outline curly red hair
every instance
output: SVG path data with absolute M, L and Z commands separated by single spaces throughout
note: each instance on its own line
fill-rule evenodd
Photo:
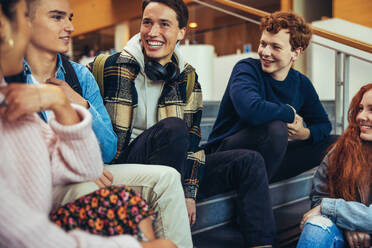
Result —
M 312 30 L 310 25 L 306 23 L 304 19 L 299 15 L 292 12 L 278 11 L 266 16 L 261 19 L 261 23 L 260 27 L 262 31 L 266 30 L 266 31 L 274 34 L 278 33 L 281 29 L 288 29 L 290 34 L 290 42 L 292 50 L 296 50 L 298 48 L 302 48 L 303 52 L 307 48 L 312 36 Z
M 372 156 L 372 142 L 362 140 L 360 137 L 360 131 L 359 126 L 356 120 L 359 110 L 359 106 L 364 94 L 372 89 L 372 82 L 362 87 L 352 99 L 348 112 L 348 119 L 349 125 L 343 134 L 338 139 L 336 143 L 331 146 L 330 150 L 334 149 L 329 156 L 329 166 L 328 173 L 329 181 L 328 185 L 331 197 L 336 198 L 342 198 L 347 201 L 360 201 L 367 204 L 372 178 L 371 174 Z

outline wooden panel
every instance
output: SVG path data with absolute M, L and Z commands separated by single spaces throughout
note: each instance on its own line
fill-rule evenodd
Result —
M 245 12 L 261 17 L 267 16 L 268 12 L 262 11 L 258 9 L 254 8 L 251 7 L 234 1 L 226 0 L 214 0 L 212 1 L 217 2 L 226 6 L 227 6 L 245 11 Z
M 112 26 L 120 22 L 126 21 L 141 15 L 141 0 L 69 0 L 72 9 L 74 13 L 74 18 L 73 22 L 75 30 L 73 36 L 89 32 L 107 27 Z
M 370 27 L 372 28 L 372 20 L 371 16 L 372 10 L 372 1 L 370 0 L 333 0 L 333 16 L 342 19 L 355 23 Z
M 72 36 L 75 36 L 100 29 L 112 26 L 118 23 L 140 17 L 141 15 L 141 8 L 142 0 L 69 0 L 70 5 L 74 13 L 74 20 L 73 22 L 75 30 Z M 193 0 L 184 0 L 185 3 L 191 3 Z
M 293 0 L 281 0 L 281 11 L 289 11 L 293 10 Z

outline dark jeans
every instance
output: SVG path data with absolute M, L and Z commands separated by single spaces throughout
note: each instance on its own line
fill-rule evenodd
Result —
M 188 131 L 185 122 L 179 118 L 171 117 L 160 121 L 150 128 L 146 130 L 140 135 L 133 140 L 123 153 L 125 155 L 119 160 L 123 163 L 139 163 L 143 164 L 166 165 L 175 168 L 181 175 L 182 183 L 184 177 L 186 156 L 189 145 L 188 136 Z
M 292 177 L 319 165 L 330 145 L 335 142 L 338 136 L 332 135 L 315 144 L 309 141 L 288 141 L 288 133 L 286 124 L 281 121 L 273 121 L 266 125 L 259 126 L 257 127 L 249 126 L 226 138 L 220 143 L 207 148 L 211 151 L 224 151 L 238 149 L 251 149 L 259 152 L 264 157 L 269 182 L 274 182 Z
M 211 196 L 233 190 L 236 190 L 238 195 L 237 200 L 237 211 L 241 229 L 246 245 L 246 247 L 271 244 L 274 244 L 275 234 L 275 223 L 271 207 L 271 203 L 268 190 L 268 182 L 263 158 L 257 151 L 243 150 L 235 150 L 211 153 L 206 155 L 206 165 L 203 179 L 199 188 L 199 192 L 206 196 Z

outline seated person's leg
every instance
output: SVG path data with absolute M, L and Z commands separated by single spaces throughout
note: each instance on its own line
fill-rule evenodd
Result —
M 186 124 L 182 119 L 171 117 L 160 121 L 150 128 L 146 130 L 132 141 L 123 153 L 122 157 L 117 160 L 123 163 L 139 163 L 143 164 L 166 165 L 175 168 L 183 177 L 184 169 L 184 165 L 189 145 L 188 135 L 189 136 Z
M 277 173 L 274 177 L 270 182 L 274 182 L 292 177 L 311 169 L 319 165 L 326 154 L 328 149 L 337 139 L 339 135 L 331 135 L 316 144 L 314 144 L 309 141 L 289 141 L 287 151 Z
M 103 188 L 82 197 L 55 210 L 50 213 L 50 219 L 65 230 L 68 231 L 76 229 L 87 231 L 93 234 L 99 234 L 105 236 L 120 235 L 122 234 L 137 235 L 138 239 L 142 240 L 142 230 L 144 237 L 148 240 L 155 240 L 153 229 L 146 224 L 150 221 L 151 224 L 151 216 L 152 212 L 145 201 L 141 197 L 138 193 L 126 186 L 110 186 L 112 187 Z M 143 229 L 140 228 L 142 225 Z
M 326 217 L 320 215 L 316 216 L 311 216 L 305 224 L 299 240 L 297 246 L 299 248 L 321 248 L 325 247 L 344 248 L 344 241 L 342 233 L 339 229 L 331 220 Z
M 210 196 L 234 190 L 238 192 L 238 217 L 241 221 L 240 224 L 242 233 L 247 247 L 266 245 L 273 245 L 275 237 L 275 223 L 272 212 L 268 186 L 268 182 L 263 158 L 258 152 L 241 149 L 214 153 L 206 156 L 206 167 L 204 177 L 200 187 L 200 192 L 206 196 Z
M 255 127 L 253 126 L 249 126 L 226 138 L 218 145 L 213 147 L 210 151 L 224 151 L 238 149 L 249 149 L 257 151 L 263 156 L 267 170 L 267 174 L 270 181 L 277 170 L 284 155 L 287 147 L 288 139 L 288 131 L 285 123 L 281 121 L 274 121 L 264 125 Z
M 113 185 L 120 184 L 128 186 L 142 195 L 143 199 L 147 202 L 149 206 L 157 215 L 154 226 L 156 237 L 163 237 L 172 240 L 179 247 L 192 247 L 191 234 L 184 196 L 179 173 L 172 168 L 166 166 L 133 164 L 118 164 L 116 165 L 109 165 L 105 167 L 113 174 L 114 178 Z M 91 193 L 99 188 L 94 182 L 78 183 L 61 187 L 56 187 L 53 192 L 55 207 L 62 205 L 75 200 L 82 196 Z

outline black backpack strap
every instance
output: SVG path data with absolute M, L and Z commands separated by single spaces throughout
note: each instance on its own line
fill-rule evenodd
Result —
M 75 92 L 82 96 L 82 89 L 80 83 L 78 79 L 75 71 L 71 64 L 66 56 L 61 54 L 62 64 L 65 70 L 65 80 Z

